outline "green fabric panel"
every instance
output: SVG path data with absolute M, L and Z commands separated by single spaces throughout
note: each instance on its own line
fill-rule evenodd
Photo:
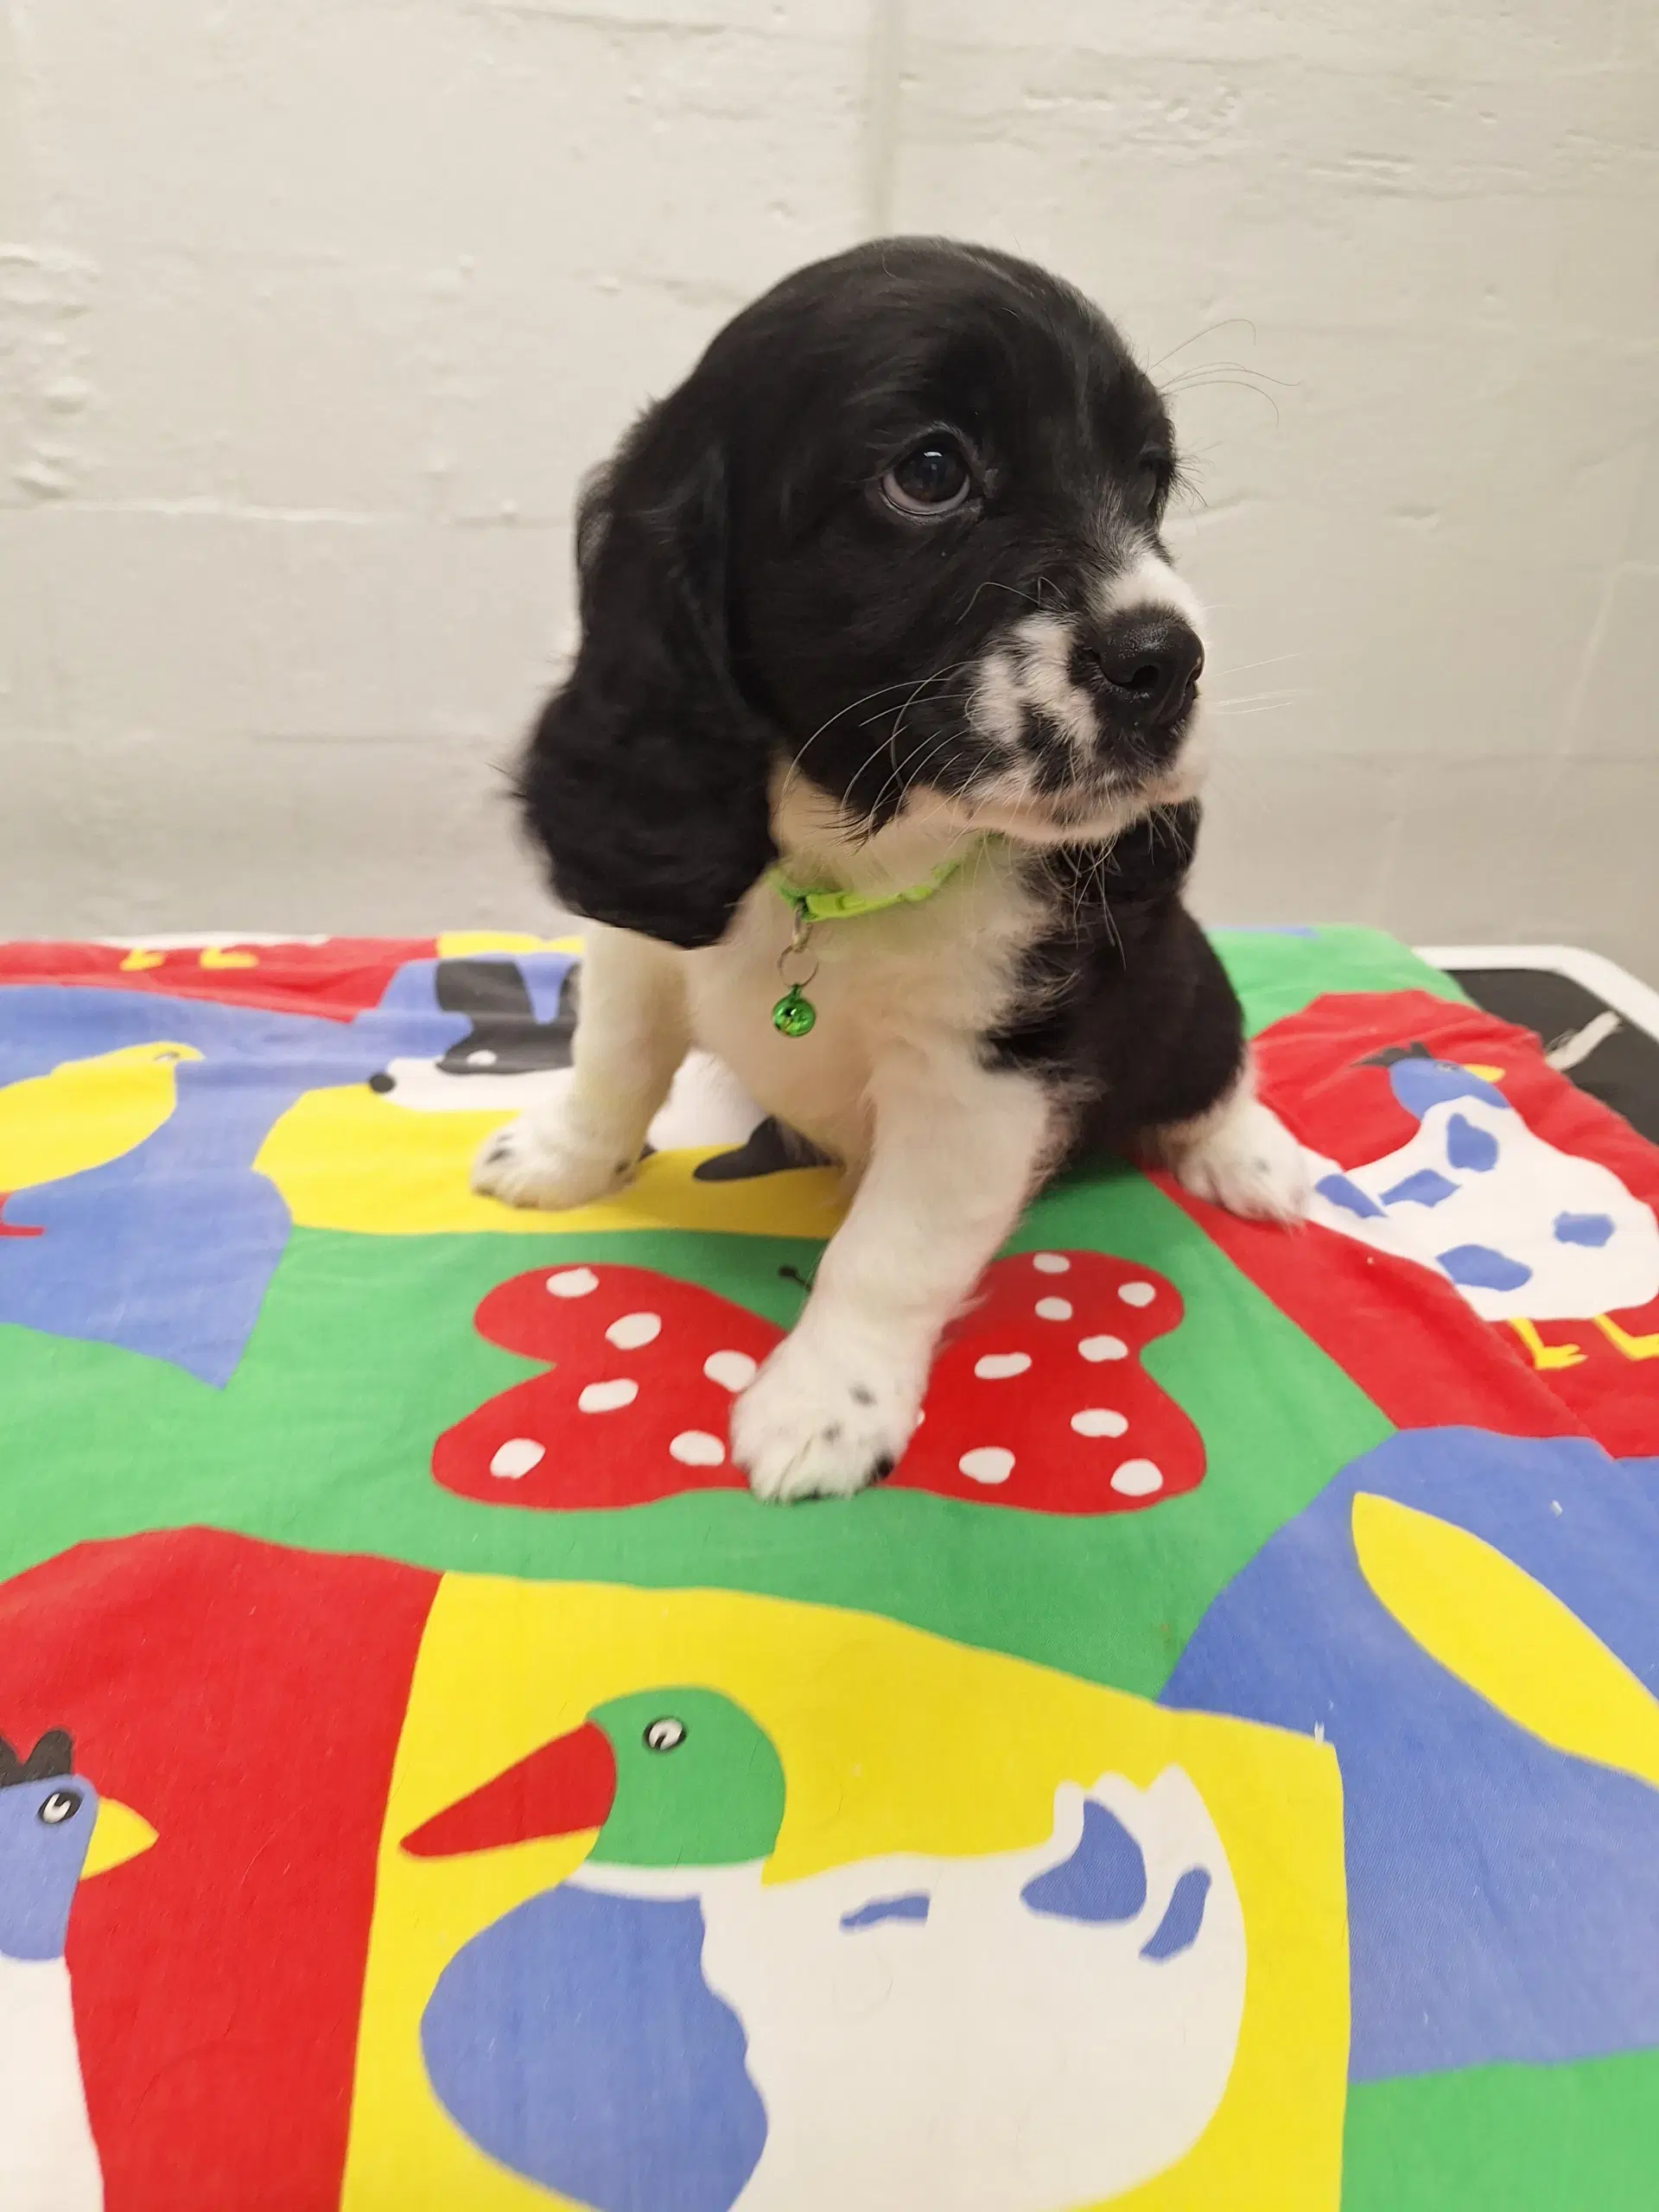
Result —
M 1243 1005 L 1247 1033 L 1252 1035 L 1328 994 L 1419 989 L 1466 1004 L 1468 997 L 1453 981 L 1386 932 L 1352 926 L 1332 926 L 1306 931 L 1216 930 L 1210 934 Z
M 716 1585 L 863 1609 L 1147 1694 L 1156 1694 L 1214 1594 L 1344 1465 L 1390 1433 L 1383 1414 L 1151 1182 L 1128 1169 L 1058 1186 L 1033 1207 L 1012 1249 L 1070 1244 L 1103 1249 L 1161 1271 L 1183 1295 L 1185 1322 L 1147 1348 L 1147 1370 L 1184 1408 L 1205 1438 L 1209 1469 L 1200 1487 L 1145 1513 L 1056 1516 L 889 1490 L 797 1510 L 759 1504 L 742 1491 L 693 1491 L 647 1506 L 556 1513 L 478 1504 L 437 1487 L 428 1465 L 435 1437 L 479 1403 L 537 1368 L 480 1339 L 471 1318 L 484 1293 L 509 1274 L 584 1261 L 626 1262 L 692 1280 L 788 1326 L 803 1296 L 783 1267 L 809 1275 L 819 1248 L 798 1240 L 633 1232 L 544 1238 L 480 1234 L 398 1237 L 294 1230 L 239 1370 L 221 1392 L 138 1354 L 0 1328 L 0 1397 L 9 1413 L 0 1446 L 0 1574 L 10 1574 L 80 1540 L 197 1522 L 315 1550 L 371 1551 L 429 1568 L 660 1586 Z
M 1558 2067 L 1501 2066 L 1360 2085 L 1351 2088 L 1345 2131 L 1342 2212 L 1651 2212 L 1659 2202 L 1659 2051 L 1644 2051 Z

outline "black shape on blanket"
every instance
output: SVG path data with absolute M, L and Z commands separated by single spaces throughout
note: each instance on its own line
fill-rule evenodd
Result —
M 830 1164 L 828 1156 L 772 1116 L 760 1122 L 741 1147 L 701 1162 L 693 1171 L 694 1179 L 708 1182 L 724 1182 L 753 1179 L 795 1168 Z
M 441 959 L 435 970 L 435 994 L 440 1009 L 466 1017 L 469 1029 L 433 1064 L 438 1074 L 456 1077 L 518 1075 L 565 1068 L 570 1065 L 579 1000 L 578 970 L 574 965 L 563 981 L 557 1010 L 550 1020 L 537 1020 L 528 986 L 517 963 L 510 959 Z M 370 1088 L 385 1094 L 396 1089 L 397 1077 L 389 1069 L 370 1077 Z
M 0 1789 L 68 1775 L 73 1770 L 73 1744 L 69 1733 L 60 1727 L 43 1732 L 27 1756 L 20 1755 L 5 1738 L 0 1736 Z
M 556 1013 L 546 1021 L 537 1020 L 529 988 L 518 964 L 509 957 L 439 960 L 433 985 L 439 1008 L 467 1018 L 468 1028 L 439 1058 L 421 1064 L 422 1074 L 459 1078 L 480 1076 L 514 1077 L 566 1069 L 572 1065 L 572 1046 L 579 1009 L 579 965 L 573 965 L 563 982 Z M 741 1144 L 703 1160 L 693 1171 L 696 1180 L 721 1184 L 756 1179 L 796 1168 L 829 1164 L 828 1156 L 772 1116 L 759 1122 Z M 391 1066 L 368 1077 L 370 1088 L 384 1096 L 398 1088 L 399 1071 Z
M 1496 968 L 1455 969 L 1454 978 L 1484 1011 L 1537 1033 L 1556 1065 L 1577 1085 L 1621 1115 L 1644 1139 L 1659 1143 L 1659 1040 L 1619 1015 L 1593 992 L 1571 977 L 1548 969 Z M 1586 1035 L 1592 1023 L 1600 1024 L 1599 1037 Z

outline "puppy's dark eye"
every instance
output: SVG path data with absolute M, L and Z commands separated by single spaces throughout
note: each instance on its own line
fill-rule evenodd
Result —
M 1140 484 L 1146 504 L 1155 512 L 1161 509 L 1167 499 L 1174 478 L 1174 464 L 1167 454 L 1150 454 L 1142 456 L 1139 469 Z
M 961 448 L 948 437 L 935 435 L 925 440 L 886 473 L 880 482 L 883 493 L 893 506 L 906 514 L 935 516 L 952 512 L 964 505 L 972 487 L 971 472 Z

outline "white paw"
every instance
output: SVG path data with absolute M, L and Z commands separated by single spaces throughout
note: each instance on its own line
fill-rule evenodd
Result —
M 919 1405 L 919 1388 L 894 1376 L 879 1357 L 832 1354 L 812 1345 L 798 1333 L 778 1348 L 734 1405 L 731 1428 L 732 1458 L 747 1471 L 755 1497 L 774 1501 L 849 1496 L 890 1472 L 914 1432 Z
M 551 1128 L 532 1111 L 520 1116 L 487 1137 L 474 1160 L 471 1180 L 473 1192 L 520 1207 L 564 1210 L 594 1202 L 620 1185 L 632 1170 L 632 1161 L 619 1161 L 614 1147 L 600 1152 L 582 1146 L 556 1122 Z
M 1243 1217 L 1294 1223 L 1304 1219 L 1312 1200 L 1312 1177 L 1307 1160 L 1296 1139 L 1272 1110 L 1253 1096 L 1245 1096 L 1180 1155 L 1174 1168 L 1178 1180 L 1189 1191 Z

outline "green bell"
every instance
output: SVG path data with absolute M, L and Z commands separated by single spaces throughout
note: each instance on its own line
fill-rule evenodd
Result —
M 786 1038 L 798 1039 L 807 1035 L 816 1024 L 817 1009 L 804 995 L 799 986 L 791 986 L 774 1006 L 772 1011 L 772 1021 L 778 1032 Z

